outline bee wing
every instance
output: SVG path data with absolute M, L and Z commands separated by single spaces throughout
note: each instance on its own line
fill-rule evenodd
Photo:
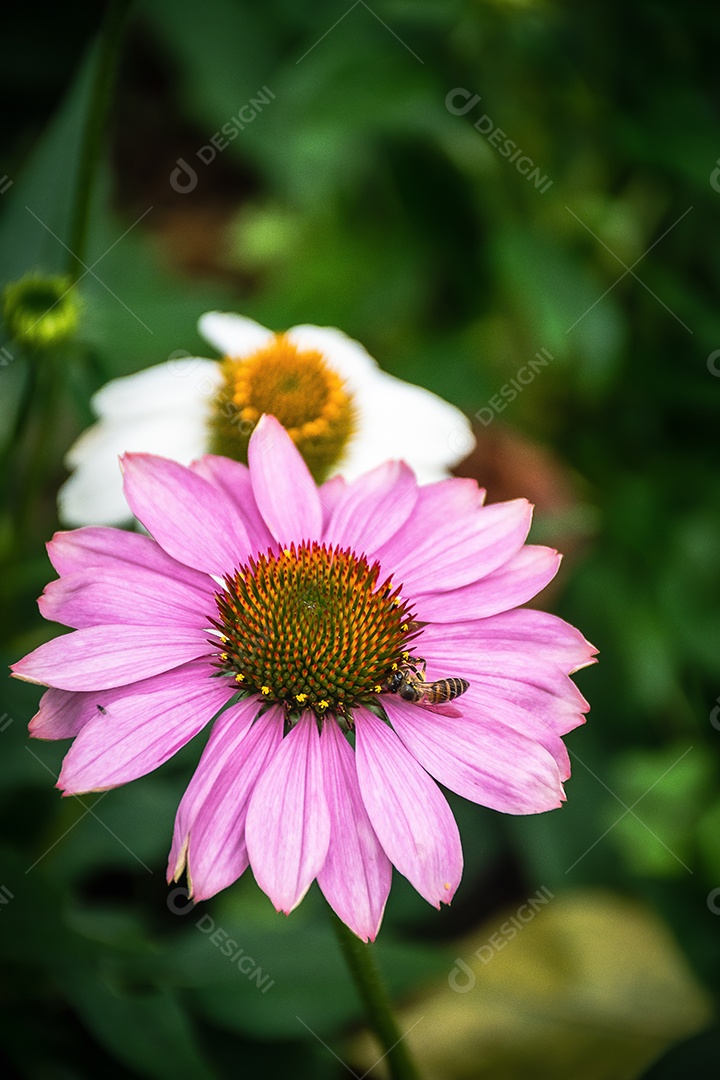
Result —
M 458 718 L 463 715 L 461 711 L 451 704 L 447 703 L 435 704 L 430 704 L 426 702 L 422 702 L 422 707 L 433 713 L 442 715 L 451 718 Z

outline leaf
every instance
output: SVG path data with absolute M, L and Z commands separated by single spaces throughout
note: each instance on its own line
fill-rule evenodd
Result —
M 42 270 L 49 273 L 63 272 L 67 268 L 68 254 L 57 236 L 67 243 L 72 192 L 75 180 L 83 125 L 88 106 L 93 64 L 97 56 L 93 48 L 86 57 L 69 92 L 23 168 L 7 198 L 9 203 L 0 225 L 0 281 L 14 280 L 31 270 Z
M 101 794 L 91 793 L 78 798 L 64 799 L 62 805 L 67 805 L 66 813 L 77 823 L 48 858 L 56 874 L 63 879 L 77 878 L 97 867 L 117 867 L 145 876 L 156 873 L 162 876 L 167 851 L 171 841 L 173 819 L 181 792 L 173 782 L 154 775 L 142 778 L 130 785 Z
M 199 1048 L 187 1016 L 171 992 L 165 988 L 134 992 L 128 989 L 109 985 L 101 979 L 73 973 L 68 981 L 68 996 L 90 1031 L 109 1052 L 127 1067 L 152 1080 L 176 1080 L 178 1075 L 189 1075 L 204 1080 L 213 1080 L 217 1074 L 206 1062 Z
M 692 836 L 699 810 L 711 789 L 713 764 L 698 748 L 670 743 L 658 751 L 627 751 L 615 762 L 611 787 L 622 801 L 614 801 L 605 814 L 607 827 L 612 829 L 612 841 L 622 852 L 626 861 L 637 873 L 662 876 L 686 875 L 687 870 L 683 863 L 691 859 Z M 625 806 L 633 808 L 631 813 L 622 813 Z
M 570 356 L 575 359 L 572 376 L 580 396 L 592 400 L 603 397 L 618 375 L 620 354 L 625 332 L 620 310 L 613 296 L 608 294 L 598 303 L 607 285 L 590 272 L 567 250 L 538 231 L 532 233 L 506 226 L 499 229 L 495 242 L 497 268 L 517 310 L 536 330 L 539 342 L 558 358 L 557 367 L 565 367 Z
M 55 882 L 48 878 L 40 864 L 33 865 L 33 856 L 24 856 L 3 846 L 0 850 L 0 864 L 2 868 L 0 880 L 0 957 L 5 963 L 37 966 L 61 965 L 71 960 L 77 961 L 90 953 L 87 943 L 66 924 L 64 917 L 65 897 Z

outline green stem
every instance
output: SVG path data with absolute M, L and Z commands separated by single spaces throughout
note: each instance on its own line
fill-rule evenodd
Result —
M 10 460 L 25 432 L 31 412 L 37 381 L 37 368 L 32 357 L 26 368 L 24 380 L 11 431 L 5 443 L 0 449 L 0 477 L 5 478 L 7 474 L 7 467 Z
M 407 1045 L 394 1017 L 390 1000 L 381 978 L 371 945 L 363 943 L 341 920 L 332 914 L 332 919 L 338 941 L 371 1025 L 384 1052 L 392 1080 L 420 1080 L 420 1075 L 409 1053 Z
M 86 123 L 83 135 L 72 213 L 69 245 L 70 251 L 68 272 L 72 280 L 76 281 L 83 268 L 89 223 L 92 191 L 101 152 L 106 122 L 122 39 L 132 0 L 112 0 L 109 6 L 99 34 L 97 61 L 95 67 Z
M 61 393 L 60 366 L 64 358 L 61 354 L 30 355 L 29 360 L 31 368 L 36 370 L 36 376 L 31 423 L 31 444 L 28 448 L 22 484 L 22 498 L 17 520 L 17 540 L 21 551 L 31 541 L 33 534 L 37 535 L 38 512 L 46 478 L 51 470 L 51 463 L 57 454 L 58 408 Z

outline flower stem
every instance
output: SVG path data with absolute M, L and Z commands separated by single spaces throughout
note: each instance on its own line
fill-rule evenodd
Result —
M 420 1075 L 409 1053 L 407 1045 L 394 1017 L 390 1000 L 384 985 L 370 944 L 365 944 L 333 913 L 332 919 L 338 941 L 370 1023 L 383 1050 L 389 1069 L 391 1080 L 420 1080 Z
M 77 280 L 84 266 L 93 185 L 101 152 L 106 121 L 120 48 L 132 0 L 111 0 L 101 27 L 97 48 L 98 53 L 93 78 L 87 117 L 83 135 L 72 212 L 69 247 L 70 251 L 68 271 L 73 281 Z

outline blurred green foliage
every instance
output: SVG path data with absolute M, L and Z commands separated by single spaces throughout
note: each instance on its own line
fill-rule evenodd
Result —
M 593 706 L 588 725 L 568 738 L 575 769 L 562 812 L 511 820 L 454 799 L 466 850 L 466 877 L 452 909 L 437 915 L 397 879 L 377 953 L 396 994 L 416 994 L 452 965 L 447 939 L 476 929 L 487 915 L 546 886 L 555 893 L 598 883 L 644 902 L 668 926 L 712 1001 L 717 999 L 720 956 L 720 804 L 717 796 L 720 681 L 720 476 L 716 462 L 720 411 L 720 288 L 717 63 L 720 30 L 709 9 L 662 0 L 586 4 L 451 0 L 257 7 L 248 0 L 145 0 L 133 13 L 93 205 L 80 331 L 74 341 L 40 354 L 5 339 L 0 357 L 2 653 L 8 663 L 52 634 L 33 604 L 51 572 L 41 546 L 57 526 L 54 501 L 66 449 L 90 420 L 89 397 L 107 378 L 161 362 L 176 350 L 203 351 L 195 320 L 211 307 L 242 311 L 277 329 L 301 322 L 337 325 L 363 342 L 387 370 L 434 389 L 474 415 L 544 347 L 553 358 L 491 424 L 511 427 L 551 449 L 575 495 L 562 513 L 539 510 L 537 535 L 571 548 L 553 604 L 601 649 L 601 664 L 577 678 Z M 64 747 L 26 742 L 38 690 L 8 681 L 0 695 L 1 842 L 0 951 L 6 969 L 0 1025 L 6 1069 L 31 1078 L 261 1074 L 330 1077 L 344 1072 L 323 1044 L 362 1021 L 315 891 L 287 921 L 245 879 L 203 909 L 271 975 L 275 985 L 265 995 L 220 954 L 197 925 L 203 911 L 180 917 L 168 909 L 164 867 L 175 807 L 200 749 L 196 744 L 151 776 L 112 794 L 61 801 L 53 787 Z M 100 9 L 87 5 L 15 8 L 5 37 L 0 81 L 15 107 L 4 112 L 8 148 L 0 164 L 0 282 L 68 271 L 67 236 Z M 196 154 L 265 88 L 273 96 L 207 165 Z M 507 136 L 552 184 L 542 190 L 499 150 Z M 168 182 L 179 158 L 193 164 L 198 184 L 183 195 Z M 448 109 L 445 97 L 458 88 L 481 98 L 463 115 Z M 678 1077 L 686 1059 L 680 1046 L 655 1076 Z

